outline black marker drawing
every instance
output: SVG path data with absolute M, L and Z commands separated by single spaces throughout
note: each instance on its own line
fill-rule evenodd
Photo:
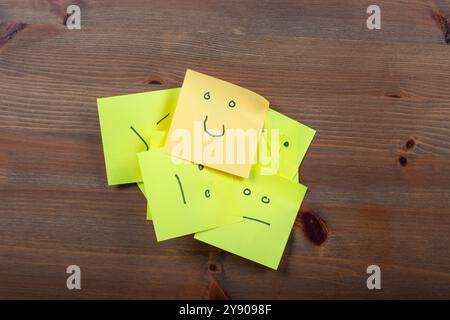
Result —
M 233 100 L 231 100 L 228 105 L 229 105 L 230 108 L 234 108 L 236 106 L 236 102 Z
M 207 100 L 211 99 L 210 98 L 210 92 L 206 92 L 204 95 L 204 99 Z
M 251 194 L 251 190 L 249 188 L 245 188 L 243 192 L 243 194 L 248 196 L 249 195 Z
M 171 114 L 169 113 L 166 115 L 157 122 L 156 125 L 160 125 L 158 124 L 163 121 L 165 119 Z
M 225 133 L 225 128 L 223 124 L 222 126 L 222 133 L 220 134 L 214 134 L 208 131 L 206 123 L 208 118 L 207 114 L 206 116 L 203 124 L 204 126 L 204 131 L 209 135 L 213 137 L 220 137 L 224 135 Z
M 286 147 L 290 146 L 289 145 L 289 142 L 287 141 L 286 141 L 282 144 Z
M 266 204 L 270 203 L 270 199 L 266 196 L 263 196 L 261 199 L 262 202 Z
M 205 191 L 205 197 L 208 198 L 209 198 L 211 194 L 210 195 L 210 191 L 211 190 L 207 189 Z
M 203 170 L 204 167 L 201 163 L 200 165 L 199 163 L 198 168 L 200 171 Z
M 186 204 L 186 201 L 183 188 L 179 177 L 176 173 L 175 175 L 175 179 L 176 178 L 179 185 L 180 190 L 181 192 L 183 203 L 184 204 Z
M 243 216 L 244 219 L 246 219 L 254 221 L 265 224 L 266 225 L 270 226 L 271 224 L 265 221 L 250 217 L 246 216 Z
M 264 140 L 267 144 L 267 139 L 266 135 L 267 137 L 266 133 L 267 129 L 266 128 L 262 128 L 261 131 L 261 139 L 265 139 Z
M 146 151 L 150 150 L 149 149 L 149 147 L 147 143 L 143 138 L 133 127 L 134 126 L 130 126 L 130 128 L 141 140 L 145 145 L 146 147 Z

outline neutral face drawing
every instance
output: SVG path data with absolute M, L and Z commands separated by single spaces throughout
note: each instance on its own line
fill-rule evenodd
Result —
M 235 180 L 227 189 L 227 197 L 232 199 L 227 202 L 236 204 L 231 208 L 235 214 L 241 217 L 243 221 L 196 233 L 195 238 L 230 252 L 265 265 L 274 269 L 277 268 L 303 198 L 306 192 L 306 187 L 276 175 L 269 176 L 256 174 L 245 180 Z
M 271 223 L 261 219 L 256 218 L 253 216 L 247 215 L 243 215 L 242 218 L 245 219 L 264 224 L 268 226 L 272 225 L 271 224 Z M 249 199 L 252 195 L 252 192 L 250 188 L 246 187 L 242 192 L 245 197 L 249 197 Z M 267 196 L 265 195 L 261 197 L 260 201 L 264 204 L 269 204 L 270 202 L 270 198 Z

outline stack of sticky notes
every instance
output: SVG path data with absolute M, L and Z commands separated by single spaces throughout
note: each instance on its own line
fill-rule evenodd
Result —
M 194 234 L 194 238 L 271 268 L 277 269 L 294 222 L 307 189 L 298 182 L 298 169 L 315 134 L 314 130 L 270 108 L 267 100 L 258 94 L 233 84 L 188 69 L 182 87 L 178 88 L 98 99 L 98 108 L 108 184 L 113 185 L 137 183 L 147 200 L 147 219 L 152 220 L 157 240 L 161 241 Z

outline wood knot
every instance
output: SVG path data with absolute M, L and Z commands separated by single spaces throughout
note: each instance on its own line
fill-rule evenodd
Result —
M 406 157 L 402 156 L 399 156 L 398 161 L 400 165 L 404 167 L 406 166 L 408 162 Z
M 325 242 L 328 237 L 328 228 L 326 222 L 316 213 L 312 211 L 303 211 L 305 212 L 300 212 L 295 221 L 295 225 L 300 227 L 304 232 L 306 236 L 313 244 L 317 245 L 321 245 Z
M 448 18 L 447 18 L 441 13 L 437 11 L 433 11 L 432 14 L 433 19 L 435 20 L 442 31 L 444 35 L 444 40 L 446 44 L 450 44 L 450 22 Z
M 413 148 L 415 145 L 415 141 L 413 139 L 409 139 L 405 144 L 405 148 L 408 150 Z
M 155 85 L 162 85 L 162 82 L 158 80 L 151 80 L 147 82 L 148 84 Z
M 212 273 L 217 273 L 221 272 L 221 269 L 219 265 L 218 267 L 218 265 L 214 263 L 210 263 L 208 267 L 208 270 Z
M 0 23 L 0 48 L 5 45 L 5 44 L 16 36 L 16 34 L 23 30 L 27 27 L 27 24 L 23 23 Z

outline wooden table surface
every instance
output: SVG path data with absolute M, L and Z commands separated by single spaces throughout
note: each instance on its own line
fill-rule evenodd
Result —
M 450 44 L 450 1 L 436 0 L 397 1 L 379 0 L 374 3 L 381 7 L 381 30 L 366 29 L 367 8 L 373 1 L 342 0 L 220 1 L 131 0 L 119 1 L 0 0 L 0 298 L 147 298 L 230 299 L 373 298 L 450 298 Z M 242 85 L 265 96 L 276 109 L 317 130 L 317 134 L 300 170 L 301 182 L 310 187 L 289 240 L 279 270 L 274 271 L 187 237 L 157 243 L 151 223 L 145 220 L 146 201 L 135 185 L 107 187 L 95 98 L 181 86 L 186 67 Z M 75 3 L 81 7 L 81 30 L 68 30 L 65 25 L 67 5 Z M 66 289 L 66 267 L 80 265 L 82 290 Z M 381 290 L 366 289 L 367 267 L 374 264 L 381 267 Z

